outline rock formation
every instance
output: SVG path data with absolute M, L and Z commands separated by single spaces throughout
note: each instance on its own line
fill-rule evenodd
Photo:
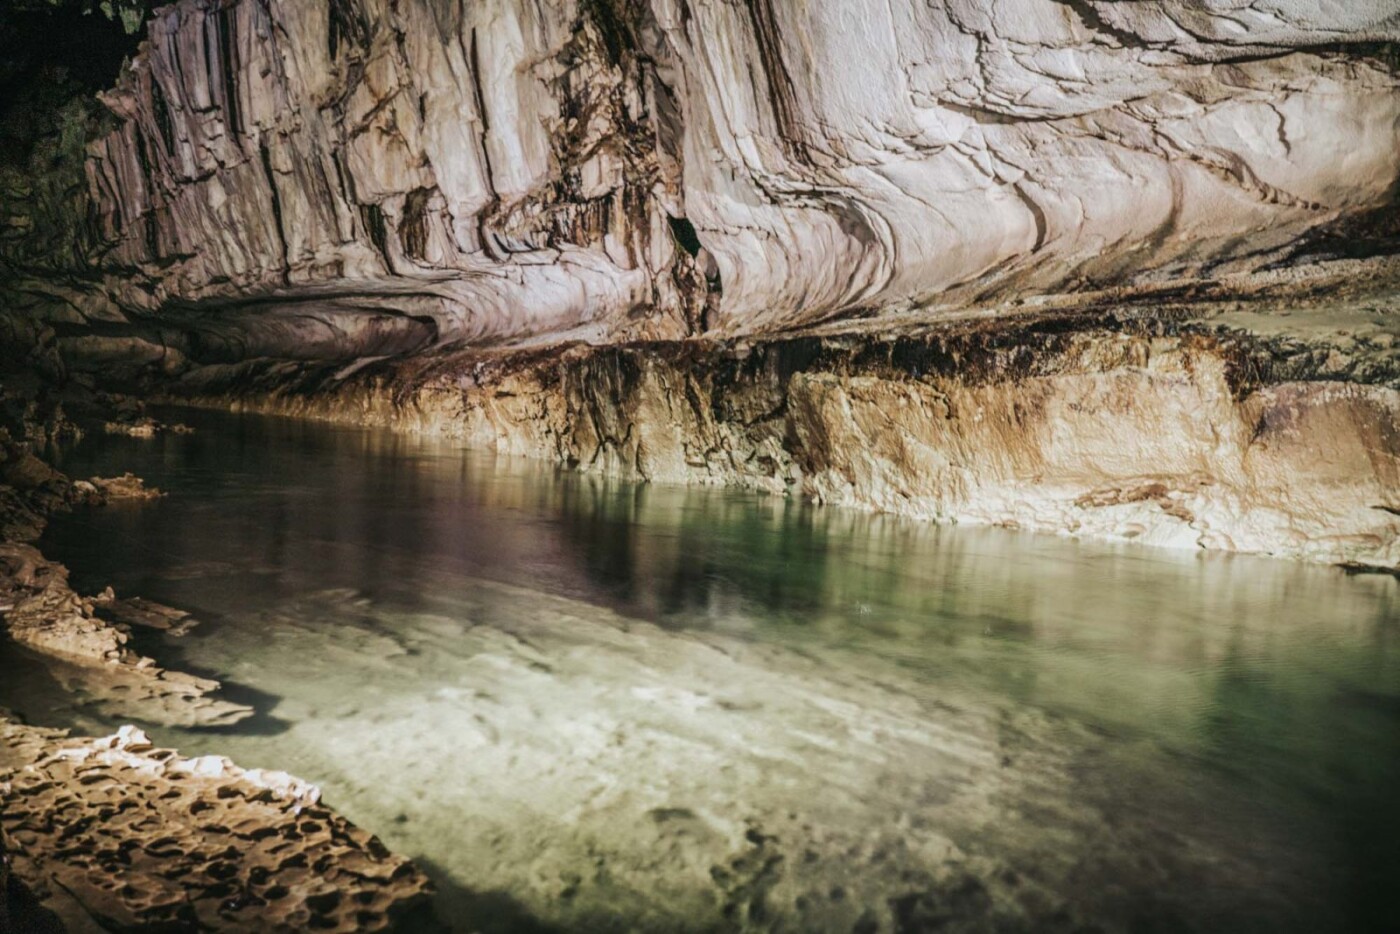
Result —
M 579 344 L 547 351 L 469 352 L 364 368 L 348 375 L 334 366 L 306 366 L 294 377 L 288 369 L 207 368 L 175 388 L 210 402 L 284 414 L 412 428 L 505 453 L 557 460 L 584 469 L 644 480 L 717 483 L 914 516 L 1389 568 L 1400 566 L 1400 354 L 1400 307 L 1395 298 L 1357 305 L 1292 297 L 1287 323 L 1237 302 L 1117 306 L 1088 311 L 1024 313 L 1013 324 L 987 317 L 901 327 L 896 331 L 842 330 L 740 344 L 683 342 L 600 349 Z
M 643 480 L 719 483 L 922 517 L 1400 569 L 1400 264 L 1400 141 L 1400 9 L 1393 0 L 891 0 L 885 4 L 847 0 L 181 0 L 149 11 L 144 0 L 20 0 L 0 15 L 0 371 L 41 373 L 65 389 L 135 388 L 175 399 L 431 431 L 496 449 Z M 157 749 L 133 729 L 93 741 L 0 720 L 0 893 L 12 872 L 66 919 L 117 927 L 379 930 L 404 920 L 427 891 L 422 874 L 326 809 L 296 780 Z M 32 545 L 50 512 L 79 503 L 160 496 L 133 477 L 72 481 L 43 461 L 42 448 L 76 428 L 34 385 L 0 400 L 0 611 L 5 633 L 96 710 L 161 724 L 227 725 L 252 712 L 212 696 L 217 683 L 166 670 L 130 648 L 131 626 L 177 634 L 194 623 L 179 610 L 106 592 L 84 599 Z M 114 12 L 144 37 L 121 73 L 76 79 L 68 66 L 120 60 L 124 46 L 10 67 L 46 9 Z M 99 430 L 142 437 L 176 430 L 108 397 Z M 741 905 L 771 860 L 756 828 L 753 858 L 714 878 Z
M 1391 2 L 1030 0 L 780 4 L 765 0 L 490 0 L 469 4 L 359 0 L 184 0 L 152 12 L 140 51 L 101 97 L 106 115 L 64 111 L 6 195 L 0 239 L 8 345 L 32 351 L 51 370 L 240 401 L 240 384 L 286 388 L 322 364 L 354 393 L 357 373 L 395 401 L 434 378 L 433 419 L 462 415 L 454 432 L 499 446 L 650 479 L 721 480 L 905 513 L 1395 566 L 1395 385 L 1322 362 L 1254 381 L 1233 369 L 1239 345 L 1097 325 L 1104 299 L 1161 301 L 1185 289 L 1282 303 L 1364 277 L 1385 309 L 1400 275 L 1375 253 L 1394 250 L 1400 171 L 1400 15 Z M 730 369 L 769 366 L 834 327 L 847 336 L 848 365 L 817 353 L 818 370 L 761 379 L 747 402 L 708 394 Z M 919 330 L 976 313 L 1006 330 L 973 371 L 931 349 Z M 1025 327 L 1047 298 L 1084 337 L 1058 339 L 1048 358 Z M 605 349 L 554 387 L 557 348 L 578 342 L 609 348 L 646 342 L 659 352 Z M 555 350 L 515 357 L 510 386 L 486 387 L 481 362 L 525 347 Z M 894 378 L 874 358 L 910 348 L 920 370 Z M 1319 441 L 1338 442 L 1335 462 L 1306 454 Z M 721 349 L 673 353 L 676 340 Z
M 460 340 L 476 344 L 570 335 L 597 341 L 766 333 L 834 318 L 1259 268 L 1289 255 L 1311 230 L 1393 204 L 1400 161 L 1400 85 L 1391 41 L 1400 38 L 1400 16 L 1386 0 L 1347 4 L 1069 0 L 868 4 L 700 0 L 494 0 L 466 5 L 330 0 L 309 3 L 183 0 L 155 13 L 141 52 L 102 99 L 116 123 L 87 146 L 85 196 L 13 198 L 4 250 L 21 293 L 10 300 L 46 322 L 66 356 L 170 369 L 247 357 L 342 358 L 400 353 Z
M 0 931 L 207 930 L 434 930 L 427 903 L 430 884 L 418 869 L 320 803 L 318 789 L 284 773 L 242 769 L 219 756 L 184 759 L 171 750 L 156 749 L 139 729 L 128 725 L 105 739 L 69 739 L 64 731 L 28 727 L 0 709 Z M 247 719 L 253 709 L 216 697 L 220 683 L 163 668 L 130 648 L 131 627 L 146 627 L 178 637 L 196 623 L 183 611 L 141 598 L 119 599 L 110 589 L 87 599 L 70 589 L 67 568 L 48 560 L 31 544 L 54 512 L 76 505 L 101 506 L 116 499 L 151 500 L 163 495 L 134 476 L 74 482 L 40 458 L 34 448 L 78 431 L 43 388 L 27 387 L 19 400 L 0 383 L 0 637 L 35 653 L 26 661 L 41 669 L 77 701 L 99 715 L 167 726 L 224 727 Z
M 129 473 L 117 478 L 72 481 L 36 454 L 51 438 L 77 433 L 58 402 L 41 407 L 28 389 L 29 402 L 21 405 L 0 385 L 0 400 L 9 411 L 0 424 L 0 636 L 38 652 L 51 676 L 99 710 L 116 717 L 136 717 L 151 723 L 212 726 L 228 725 L 250 717 L 252 708 L 214 697 L 221 686 L 215 681 L 163 669 L 129 647 L 131 625 L 165 628 L 192 624 L 181 611 L 138 600 L 119 600 L 109 589 L 95 598 L 84 598 L 69 587 L 66 567 L 46 559 L 33 545 L 52 514 L 76 505 L 99 506 L 120 499 L 151 500 L 162 495 Z
M 217 681 L 159 668 L 153 659 L 139 655 L 128 647 L 130 623 L 150 625 L 150 618 L 170 618 L 116 599 L 109 591 L 97 599 L 84 599 L 72 591 L 67 582 L 67 568 L 47 560 L 32 546 L 8 542 L 0 543 L 0 607 L 5 637 L 57 659 L 46 666 L 53 676 L 98 709 L 117 717 L 136 717 L 149 722 L 176 725 L 220 726 L 235 723 L 253 714 L 251 708 L 212 697 L 221 687 Z M 98 613 L 101 605 L 119 622 L 107 621 Z
M 384 931 L 425 908 L 430 887 L 426 877 L 406 860 L 392 855 L 374 838 L 320 804 L 318 789 L 283 773 L 242 769 L 225 759 L 209 756 L 186 760 L 172 750 L 155 748 L 141 731 L 128 726 L 103 739 L 67 739 L 62 732 L 24 726 L 0 717 L 0 789 L 5 801 L 0 834 L 10 840 L 17 871 L 72 929 L 241 931 L 268 930 Z

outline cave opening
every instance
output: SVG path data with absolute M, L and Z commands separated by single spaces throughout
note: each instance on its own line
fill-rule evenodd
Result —
M 669 225 L 677 243 L 693 258 L 698 256 L 702 246 L 693 223 L 688 218 L 668 215 Z
M 135 54 L 143 37 L 139 30 L 129 31 L 122 21 L 86 9 L 79 3 L 67 2 L 54 5 L 14 5 L 0 11 L 0 161 L 12 165 L 26 165 L 38 139 L 55 132 L 55 120 L 63 105 L 75 98 L 87 99 L 112 86 L 123 62 Z

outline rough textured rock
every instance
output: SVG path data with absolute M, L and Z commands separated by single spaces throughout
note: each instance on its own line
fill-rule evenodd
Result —
M 127 471 L 121 477 L 109 478 L 93 477 L 85 481 L 75 481 L 74 486 L 77 493 L 88 497 L 89 501 L 99 505 L 118 500 L 148 500 L 157 499 L 164 495 L 160 490 L 152 487 L 146 487 L 144 481 Z
M 110 615 L 119 624 L 127 626 L 139 626 L 176 635 L 186 634 L 198 623 L 185 611 L 139 597 L 118 599 L 110 587 L 93 599 L 94 605 L 103 613 Z
M 15 543 L 0 543 L 0 617 L 6 637 L 55 659 L 45 665 L 51 674 L 79 697 L 108 714 L 163 724 L 217 726 L 238 722 L 253 714 L 250 707 L 211 697 L 220 688 L 219 682 L 159 668 L 153 659 L 141 656 L 128 646 L 129 634 L 124 623 L 136 613 L 108 593 L 94 600 L 78 596 L 67 584 L 67 568 L 45 559 L 34 547 Z M 114 625 L 97 614 L 99 604 L 123 622 Z
M 1112 287 L 1121 297 L 1204 283 L 1226 296 L 1260 278 L 1299 279 L 1304 259 L 1394 250 L 1400 171 L 1400 17 L 1391 3 L 1034 0 L 779 4 L 766 0 L 493 0 L 461 5 L 379 0 L 181 0 L 152 14 L 142 49 L 102 98 L 108 116 L 63 111 L 28 163 L 35 181 L 11 184 L 0 243 L 4 336 L 53 372 L 237 393 L 242 364 L 269 387 L 325 364 L 355 393 L 360 373 L 381 373 L 370 407 L 432 389 L 432 420 L 480 442 L 649 479 L 725 481 L 911 514 L 1395 566 L 1394 386 L 1348 372 L 1326 385 L 1326 361 L 1256 382 L 1236 371 L 1237 346 L 1177 333 L 1095 334 L 1039 347 L 1015 303 Z M 919 328 L 991 307 L 1007 332 L 982 373 L 931 349 Z M 581 342 L 613 347 L 555 373 L 556 351 L 518 355 L 509 389 L 476 385 L 494 350 Z M 851 327 L 844 356 L 783 370 L 808 339 L 782 337 L 819 326 Z M 694 337 L 742 341 L 734 352 L 676 351 Z M 910 348 L 922 371 L 897 373 L 875 359 Z M 1395 284 L 1394 263 L 1344 264 Z M 780 340 L 754 357 L 743 341 Z
M 128 726 L 103 739 L 65 739 L 63 732 L 26 727 L 0 717 L 0 785 L 6 804 L 1 820 L 19 874 L 42 895 L 52 892 L 73 917 L 113 930 L 328 931 L 384 931 L 419 915 L 411 930 L 421 930 L 430 885 L 421 871 L 321 804 L 318 789 L 284 773 L 242 769 L 221 757 L 182 758 L 171 750 L 155 748 L 141 731 Z
M 64 732 L 22 726 L 0 709 L 0 931 L 96 933 L 108 930 L 361 930 L 433 930 L 426 904 L 430 887 L 423 873 L 320 804 L 317 789 L 280 772 L 245 771 L 217 756 L 183 759 L 170 750 L 155 749 L 140 731 L 129 725 L 105 740 L 68 739 Z M 251 717 L 253 709 L 214 697 L 219 682 L 161 668 L 129 647 L 132 625 L 180 636 L 195 624 L 184 611 L 139 598 L 119 599 L 109 588 L 94 598 L 79 597 L 69 586 L 67 568 L 45 559 L 32 545 L 52 513 L 82 502 L 96 507 L 118 499 L 150 500 L 162 495 L 129 473 L 119 478 L 72 482 L 34 452 L 75 432 L 45 386 L 29 385 L 16 394 L 12 381 L 0 386 L 0 638 L 18 643 L 20 659 L 53 680 L 80 707 L 99 717 L 130 718 L 164 726 L 222 727 Z
M 15 442 L 7 429 L 0 428 L 0 541 L 32 541 L 40 535 L 50 513 L 70 504 L 72 493 L 68 479 L 30 451 L 27 444 Z
M 108 421 L 103 424 L 103 431 L 108 434 L 120 434 L 142 438 L 151 438 L 162 433 L 184 434 L 193 430 L 180 423 L 166 424 L 148 416 L 128 421 Z
M 88 147 L 85 197 L 12 198 L 27 207 L 23 235 L 3 240 L 20 320 L 42 320 L 24 338 L 102 367 L 163 372 L 246 357 L 345 358 L 422 350 L 449 341 L 490 342 L 567 335 L 603 341 L 767 332 L 837 317 L 1127 282 L 1219 275 L 1285 258 L 1313 229 L 1393 205 L 1400 160 L 1400 85 L 1392 43 L 1400 34 L 1393 3 L 1026 0 L 869 4 L 702 0 L 499 0 L 463 5 L 354 0 L 291 2 L 184 0 L 155 12 L 143 50 L 104 99 L 117 124 Z M 73 231 L 56 249 L 51 232 Z
M 84 598 L 70 589 L 67 568 L 46 559 L 30 542 L 38 538 L 51 514 L 80 503 L 95 507 L 120 499 L 153 500 L 162 494 L 129 473 L 114 479 L 93 478 L 74 482 L 37 455 L 34 449 L 72 433 L 60 402 L 40 406 L 31 387 L 29 404 L 18 406 L 6 390 L 0 390 L 7 416 L 0 428 L 0 635 L 40 653 L 34 661 L 84 702 L 107 714 L 165 724 L 217 726 L 239 722 L 252 714 L 251 708 L 210 696 L 219 690 L 218 682 L 164 669 L 129 647 L 129 625 L 183 626 L 185 613 L 137 600 L 119 600 L 109 589 L 95 598 Z
M 731 484 L 906 515 L 1393 568 L 1400 567 L 1400 364 L 1395 297 L 1341 306 L 1294 297 L 1287 319 L 1238 303 L 1025 314 L 1013 326 L 989 319 L 764 341 L 712 344 L 698 342 L 448 356 L 367 367 L 350 374 L 332 367 L 206 370 L 181 387 L 205 400 L 291 414 L 400 426 L 461 438 L 500 452 L 555 459 L 586 469 L 648 480 Z

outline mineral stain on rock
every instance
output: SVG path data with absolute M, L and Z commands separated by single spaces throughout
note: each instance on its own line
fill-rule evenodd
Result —
M 1400 566 L 1400 525 L 1387 507 L 1400 496 L 1396 424 L 1400 422 L 1400 359 L 1392 350 L 1400 316 L 1394 295 L 1366 298 L 1362 315 L 1338 317 L 1337 301 L 1290 294 L 1294 309 L 1282 334 L 1278 318 L 1260 312 L 1242 328 L 1238 301 L 1115 306 L 1094 311 L 1022 312 L 1013 321 L 983 316 L 952 322 L 907 321 L 896 333 L 864 325 L 763 340 L 563 346 L 552 350 L 467 351 L 371 363 L 349 372 L 322 365 L 207 369 L 169 385 L 173 397 L 261 411 L 414 430 L 623 478 L 725 485 L 902 515 L 1201 549 L 1239 551 L 1383 568 Z

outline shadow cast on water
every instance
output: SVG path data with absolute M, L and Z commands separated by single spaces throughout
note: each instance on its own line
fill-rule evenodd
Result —
M 171 638 L 161 633 L 133 631 L 130 646 L 140 653 L 154 658 L 161 667 L 221 683 L 220 688 L 214 696 L 220 700 L 249 707 L 254 711 L 251 716 L 232 724 L 191 726 L 187 728 L 190 732 L 219 735 L 274 736 L 287 732 L 293 724 L 289 721 L 268 713 L 283 700 L 282 696 L 228 679 L 221 673 L 192 662 L 181 641 L 189 636 Z M 210 625 L 201 619 L 200 626 Z
M 454 881 L 448 870 L 430 860 L 416 857 L 413 862 L 431 878 L 435 886 L 434 909 L 443 930 L 451 932 L 479 932 L 483 934 L 571 934 L 598 929 L 591 927 L 567 928 L 545 922 L 533 914 L 511 895 L 500 891 L 475 891 Z

